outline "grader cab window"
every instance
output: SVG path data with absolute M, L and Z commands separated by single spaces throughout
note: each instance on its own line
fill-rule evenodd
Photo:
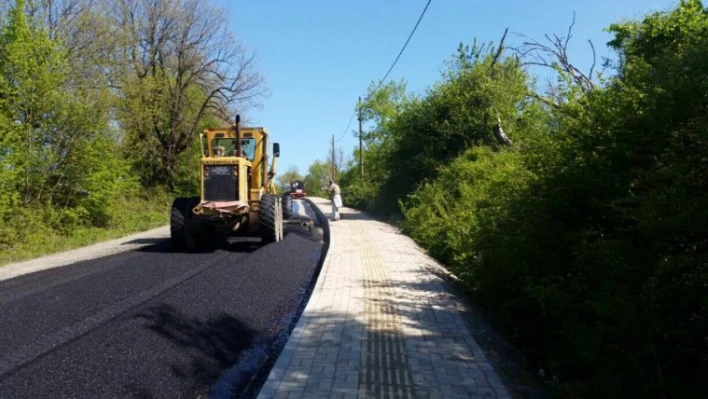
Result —
M 236 153 L 237 147 L 235 138 L 214 138 L 212 141 L 212 148 L 216 157 L 223 156 L 239 156 Z M 241 148 L 242 152 L 241 156 L 245 157 L 249 160 L 253 160 L 255 156 L 255 150 L 256 142 L 254 138 L 245 138 L 241 140 Z
M 243 151 L 245 157 L 250 160 L 254 160 L 255 156 L 256 144 L 256 140 L 253 138 L 246 138 L 241 140 L 242 151 Z
M 208 142 L 205 140 L 201 140 L 202 149 L 202 153 L 204 157 L 208 157 L 209 155 L 209 149 Z
M 234 156 L 236 147 L 236 140 L 232 138 L 215 138 L 212 142 L 212 146 L 213 152 L 215 157 L 224 156 Z

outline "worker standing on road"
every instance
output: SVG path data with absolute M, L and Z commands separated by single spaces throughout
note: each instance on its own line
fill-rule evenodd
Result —
M 342 207 L 341 189 L 331 178 L 329 181 L 328 191 L 332 202 L 332 208 L 333 220 L 340 220 L 339 208 Z

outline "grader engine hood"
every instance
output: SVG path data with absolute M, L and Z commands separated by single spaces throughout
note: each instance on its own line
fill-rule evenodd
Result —
M 244 189 L 241 175 L 246 173 L 246 168 L 247 164 L 242 158 L 236 157 L 224 157 L 217 159 L 204 159 L 202 162 L 202 197 L 198 206 L 194 208 L 194 213 L 199 214 L 211 214 L 215 215 L 228 214 L 242 214 L 248 212 L 249 208 L 248 202 L 240 200 L 240 191 Z

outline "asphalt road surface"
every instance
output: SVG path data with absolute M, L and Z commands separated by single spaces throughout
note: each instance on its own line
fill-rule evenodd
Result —
M 286 234 L 283 242 L 262 246 L 258 240 L 236 239 L 212 253 L 194 254 L 172 252 L 167 241 L 161 239 L 142 249 L 30 274 L 0 282 L 0 398 L 111 398 L 115 397 L 158 398 L 235 397 L 256 393 L 297 315 L 311 286 L 322 252 L 321 231 L 294 220 L 286 225 Z M 300 216 L 312 212 L 298 202 Z

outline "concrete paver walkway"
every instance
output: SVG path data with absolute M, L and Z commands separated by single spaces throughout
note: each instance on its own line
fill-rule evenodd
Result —
M 343 220 L 331 222 L 330 248 L 314 290 L 305 310 L 260 393 L 258 398 L 353 398 L 357 397 L 426 398 L 466 398 L 486 397 L 509 398 L 508 392 L 468 330 L 460 314 L 461 306 L 445 289 L 442 279 L 429 271 L 428 266 L 436 264 L 411 239 L 401 234 L 393 227 L 374 220 L 355 210 L 342 208 Z M 313 202 L 327 215 L 332 215 L 328 199 L 313 198 Z

